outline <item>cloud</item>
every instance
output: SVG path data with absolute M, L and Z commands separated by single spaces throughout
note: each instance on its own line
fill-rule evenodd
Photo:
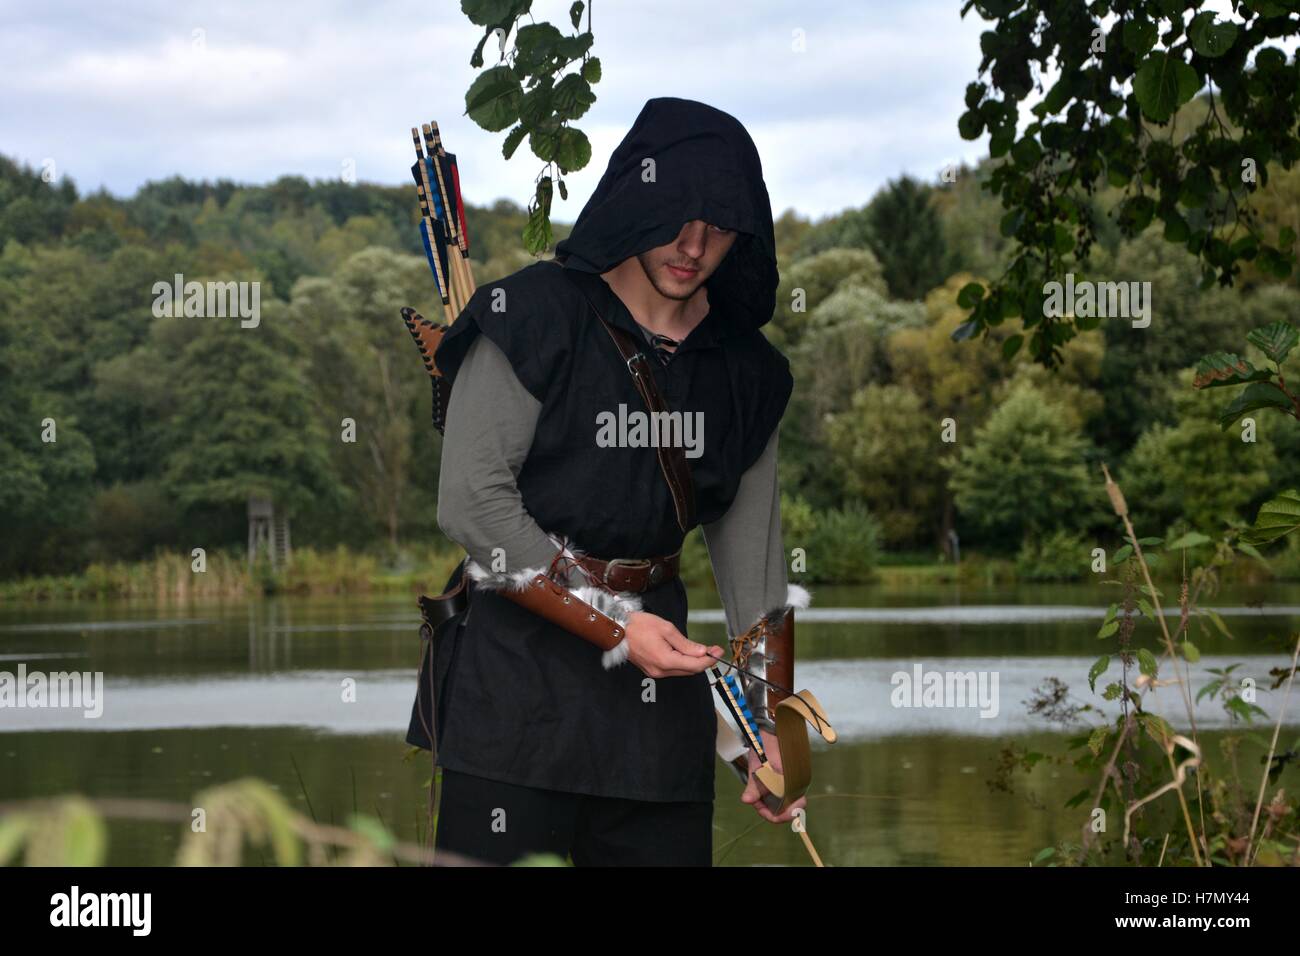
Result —
M 0 77 L 4 152 L 36 165 L 49 156 L 86 191 L 101 187 L 128 195 L 145 181 L 173 176 L 264 183 L 285 174 L 335 178 L 349 159 L 363 181 L 405 184 L 412 159 L 409 127 L 435 118 L 463 167 L 467 199 L 484 203 L 503 197 L 526 202 L 542 164 L 522 148 L 509 163 L 500 154 L 502 135 L 483 132 L 462 116 L 464 92 L 476 74 L 467 61 L 479 34 L 453 3 L 201 2 L 177 5 L 129 0 L 111 11 L 60 2 L 24 8 L 4 21 L 0 51 L 9 67 Z M 944 165 L 981 152 L 955 133 L 963 92 L 978 66 L 979 18 L 959 19 L 956 0 L 790 3 L 778 0 L 712 6 L 690 0 L 627 1 L 594 8 L 595 51 L 604 67 L 596 104 L 579 124 L 593 140 L 593 162 L 568 178 L 569 202 L 557 202 L 556 217 L 572 220 L 598 180 L 605 161 L 646 99 L 667 94 L 704 100 L 741 118 L 759 145 L 774 206 L 817 216 L 864 203 L 881 184 L 905 171 L 930 179 Z M 569 3 L 538 1 L 534 16 L 566 22 Z M 793 50 L 797 29 L 803 31 L 805 50 Z

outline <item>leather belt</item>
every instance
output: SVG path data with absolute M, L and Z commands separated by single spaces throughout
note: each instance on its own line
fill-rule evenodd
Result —
M 680 551 L 665 557 L 649 559 L 619 559 L 603 560 L 586 555 L 578 556 L 576 560 L 588 573 L 593 581 L 603 585 L 611 590 L 641 593 L 671 580 L 679 574 Z

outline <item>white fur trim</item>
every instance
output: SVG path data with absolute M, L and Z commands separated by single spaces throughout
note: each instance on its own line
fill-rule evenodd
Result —
M 626 635 L 617 646 L 611 649 L 602 653 L 601 662 L 604 669 L 609 670 L 627 661 L 630 649 Z
M 472 559 L 466 562 L 466 572 L 475 583 L 484 590 L 524 590 L 536 575 L 544 573 L 546 569 L 542 567 L 528 568 L 510 572 L 495 572 L 484 568 Z
M 568 589 L 576 598 L 590 605 L 613 620 L 622 627 L 626 627 L 630 615 L 641 610 L 641 600 L 633 594 L 622 592 L 611 593 L 595 587 L 584 586 Z
M 788 590 L 786 602 L 788 606 L 798 609 L 805 609 L 809 607 L 811 602 L 811 593 L 805 588 L 797 584 L 791 583 L 788 586 Z

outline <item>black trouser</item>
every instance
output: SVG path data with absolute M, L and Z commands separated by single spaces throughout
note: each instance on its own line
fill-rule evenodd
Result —
M 569 855 L 577 866 L 711 866 L 713 802 L 653 802 L 592 796 L 539 789 L 499 782 L 444 769 L 442 775 L 435 847 L 485 862 L 509 864 L 530 853 L 551 853 L 563 858 Z

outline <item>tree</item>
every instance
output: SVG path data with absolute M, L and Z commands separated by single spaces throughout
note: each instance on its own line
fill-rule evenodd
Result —
M 997 335 L 973 349 L 954 340 L 951 333 L 964 319 L 964 313 L 957 301 L 958 292 L 969 280 L 970 276 L 958 275 L 928 295 L 925 301 L 926 322 L 918 327 L 901 327 L 886 341 L 885 350 L 894 381 L 907 387 L 924 401 L 935 433 L 949 420 L 955 424 L 957 444 L 943 443 L 936 455 L 942 467 L 949 468 L 957 448 L 987 416 L 995 385 L 1005 373 Z M 948 488 L 942 485 L 933 525 L 937 546 L 947 550 L 954 519 L 952 496 Z
M 917 544 L 934 523 L 936 498 L 945 477 L 938 463 L 939 429 L 920 398 L 903 386 L 870 384 L 856 392 L 847 408 L 829 416 L 825 426 L 826 444 L 837 477 L 847 493 L 860 499 L 877 518 L 885 543 L 892 547 Z
M 891 302 L 859 274 L 839 283 L 806 317 L 806 331 L 793 346 L 786 347 L 798 385 L 783 423 L 783 458 L 785 480 L 820 507 L 839 507 L 845 503 L 844 485 L 834 480 L 834 469 L 827 467 L 823 433 L 828 416 L 847 408 L 856 391 L 870 383 L 890 380 L 887 346 L 890 336 L 899 329 L 924 324 L 924 312 L 920 304 Z M 831 252 L 813 258 L 825 265 L 831 257 Z M 875 258 L 864 250 L 862 254 L 872 263 Z
M 818 222 L 805 232 L 798 247 L 798 257 L 811 256 L 835 248 L 867 249 L 872 248 L 872 236 L 868 208 L 864 206 L 856 209 L 848 209 Z
M 772 325 L 781 344 L 795 345 L 812 324 L 812 316 L 837 290 L 851 286 L 875 291 L 877 301 L 888 292 L 881 265 L 873 253 L 866 249 L 833 248 L 798 260 L 782 271 Z
M 962 448 L 950 482 L 963 523 L 978 531 L 982 541 L 1014 549 L 1031 536 L 1038 537 L 1057 529 L 1077 529 L 1090 523 L 1101 503 L 1100 484 L 1093 479 L 1087 465 L 1088 443 L 1079 429 L 1072 426 L 1062 408 L 1044 393 L 1027 384 L 1015 388 L 976 431 L 972 442 Z
M 989 80 L 969 83 L 958 131 L 969 140 L 988 132 L 990 156 L 1001 160 L 987 184 L 1005 207 L 1000 230 L 1016 243 L 1009 270 L 986 290 L 982 286 L 968 294 L 969 321 L 958 330 L 961 337 L 980 334 L 1010 318 L 1021 317 L 1033 359 L 1052 366 L 1079 326 L 1071 315 L 1044 315 L 1044 284 L 1087 262 L 1098 231 L 1092 196 L 1103 182 L 1123 192 L 1114 215 L 1124 236 L 1137 236 L 1158 218 L 1167 241 L 1182 245 L 1200 261 L 1203 287 L 1232 284 L 1243 262 L 1252 262 L 1273 277 L 1286 277 L 1293 269 L 1295 230 L 1288 226 L 1264 234 L 1256 226 L 1249 204 L 1259 185 L 1268 182 L 1270 162 L 1289 170 L 1300 157 L 1300 84 L 1296 83 L 1296 63 L 1271 42 L 1287 40 L 1298 33 L 1297 0 L 1251 0 L 1235 4 L 1224 20 L 1195 0 L 1132 0 L 1118 5 L 1104 0 L 967 0 L 962 13 L 974 9 L 994 26 L 982 34 L 980 75 Z M 1021 107 L 1049 70 L 1059 77 L 1029 111 L 1033 118 L 1019 131 Z
M 950 259 L 940 221 L 931 201 L 931 188 L 904 175 L 875 196 L 867 207 L 867 221 L 870 227 L 869 243 L 881 263 L 890 293 L 896 298 L 918 301 L 946 279 L 949 273 Z
M 53 569 L 65 550 L 77 550 L 80 543 L 73 530 L 85 517 L 94 465 L 92 445 L 80 429 L 65 397 L 40 385 L 45 358 L 25 341 L 16 315 L 0 306 L 0 410 L 0 504 L 0 570 L 9 573 L 33 572 Z M 7 247 L 6 258 L 17 252 Z
M 1257 428 L 1254 442 L 1243 441 L 1242 428 L 1221 429 L 1217 421 L 1224 398 L 1223 393 L 1192 391 L 1192 369 L 1177 376 L 1177 387 L 1172 389 L 1176 418 L 1174 424 L 1155 423 L 1141 435 L 1122 470 L 1124 491 L 1135 513 L 1147 521 L 1158 522 L 1149 530 L 1161 532 L 1182 517 L 1197 531 L 1217 532 L 1234 519 L 1248 519 L 1245 508 L 1270 488 L 1270 471 L 1277 465 L 1273 442 L 1263 428 Z M 1294 424 L 1280 421 L 1269 428 L 1268 433 Z
M 413 466 L 418 461 L 426 489 L 436 488 L 437 437 L 429 422 L 430 386 L 398 314 L 407 303 L 430 310 L 434 304 L 426 265 L 419 259 L 373 247 L 348 258 L 331 278 L 303 279 L 295 288 L 289 318 L 295 337 L 304 342 L 318 406 L 330 429 L 338 429 L 345 418 L 355 421 L 356 442 L 331 442 L 332 461 L 362 512 L 395 548 L 403 520 L 416 520 L 431 528 L 435 512 L 428 498 L 411 499 Z
M 1107 406 L 1093 437 L 1112 460 L 1128 452 L 1143 432 L 1158 421 L 1175 421 L 1174 392 L 1168 386 L 1169 381 L 1204 355 L 1244 341 L 1248 330 L 1271 321 L 1295 315 L 1300 308 L 1300 294 L 1285 288 L 1265 286 L 1249 292 L 1226 288 L 1198 289 L 1195 261 L 1181 250 L 1150 233 L 1122 243 L 1116 251 L 1097 254 L 1098 272 L 1120 282 L 1150 282 L 1151 324 L 1146 328 L 1135 328 L 1126 320 L 1107 320 L 1099 329 L 1106 343 L 1098 388 Z
M 180 356 L 175 379 L 176 395 L 165 474 L 169 491 L 186 507 L 222 509 L 229 512 L 244 508 L 250 496 L 272 497 L 277 510 L 292 514 L 319 500 L 342 502 L 343 492 L 330 465 L 331 423 L 324 420 L 312 390 L 301 348 L 285 324 L 284 306 L 275 302 L 264 308 L 259 326 L 243 329 L 239 321 L 208 318 L 161 320 L 188 323 L 191 337 Z
M 995 163 L 987 160 L 974 169 L 963 165 L 953 170 L 955 182 L 940 182 L 932 192 L 932 203 L 938 215 L 951 261 L 949 271 L 989 276 L 999 274 L 1006 268 L 1008 256 L 1008 241 L 1000 232 L 1001 205 L 984 187 Z

